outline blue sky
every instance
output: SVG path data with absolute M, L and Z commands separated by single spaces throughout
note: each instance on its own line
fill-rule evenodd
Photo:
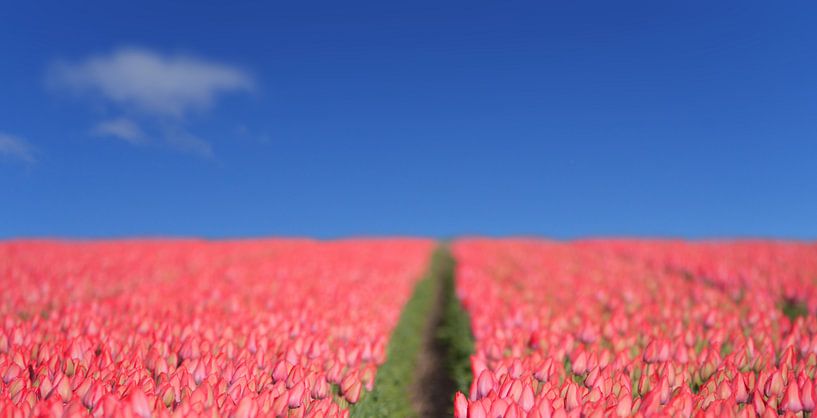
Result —
M 80 2 L 15 2 L 0 13 L 0 237 L 42 236 L 73 237 L 174 236 L 234 237 L 272 235 L 331 237 L 355 235 L 542 235 L 560 238 L 606 235 L 709 237 L 758 236 L 817 239 L 817 32 L 815 3 L 723 2 L 286 2 Z

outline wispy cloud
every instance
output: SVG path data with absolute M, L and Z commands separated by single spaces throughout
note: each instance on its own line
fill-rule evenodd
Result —
M 211 158 L 214 156 L 212 146 L 206 141 L 184 130 L 177 127 L 166 127 L 163 131 L 163 133 L 165 140 L 177 149 L 189 153 L 205 158 Z
M 114 137 L 136 145 L 147 142 L 149 134 L 154 133 L 163 139 L 169 145 L 186 152 L 206 157 L 213 156 L 212 146 L 206 141 L 190 133 L 185 125 L 189 122 L 188 114 L 204 111 L 214 106 L 220 97 L 232 93 L 253 91 L 255 84 L 254 79 L 242 69 L 226 64 L 187 55 L 163 54 L 143 48 L 120 48 L 110 53 L 90 56 L 80 60 L 57 62 L 48 71 L 48 81 L 52 86 L 103 101 L 116 112 L 128 116 L 101 121 L 91 129 L 92 135 Z
M 0 133 L 0 156 L 5 156 L 21 160 L 28 163 L 34 163 L 35 161 L 34 151 L 27 141 L 21 138 L 8 134 Z
M 93 128 L 92 133 L 97 136 L 112 137 L 120 139 L 133 144 L 139 144 L 145 142 L 146 137 L 141 128 L 136 123 L 124 117 L 100 122 Z
M 165 116 L 179 117 L 192 110 L 210 107 L 218 96 L 225 93 L 252 90 L 254 83 L 252 77 L 240 69 L 224 64 L 183 55 L 163 55 L 146 49 L 132 48 L 123 48 L 106 55 L 93 56 L 77 62 L 61 62 L 54 65 L 50 73 L 51 82 L 78 92 L 98 95 L 116 104 L 134 108 L 140 111 Z

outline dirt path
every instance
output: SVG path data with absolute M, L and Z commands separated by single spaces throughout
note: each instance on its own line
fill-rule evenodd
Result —
M 448 357 L 448 348 L 443 341 L 438 338 L 440 328 L 443 324 L 445 308 L 449 295 L 446 294 L 444 279 L 437 271 L 435 287 L 435 298 L 423 336 L 422 348 L 417 363 L 417 374 L 411 392 L 411 397 L 415 410 L 419 412 L 418 417 L 451 417 L 453 412 L 453 396 L 456 391 L 456 384 L 449 374 L 445 362 Z

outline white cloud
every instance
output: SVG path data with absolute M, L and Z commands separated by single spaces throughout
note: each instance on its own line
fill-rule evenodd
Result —
M 181 151 L 209 159 L 214 156 L 212 146 L 206 141 L 178 127 L 166 127 L 164 130 L 164 138 L 169 144 Z
M 8 156 L 14 158 L 19 159 L 28 163 L 33 163 L 35 160 L 33 149 L 26 141 L 18 137 L 6 134 L 0 133 L 0 156 Z
M 141 128 L 136 123 L 129 119 L 125 118 L 119 118 L 105 121 L 99 123 L 93 128 L 92 133 L 97 136 L 114 137 L 133 144 L 139 144 L 145 142 L 145 136 Z
M 106 55 L 93 56 L 78 62 L 63 62 L 53 66 L 50 76 L 52 83 L 80 92 L 96 94 L 111 102 L 147 113 L 161 116 L 180 117 L 192 110 L 207 108 L 223 93 L 252 90 L 254 83 L 252 77 L 240 69 L 224 64 L 182 55 L 163 55 L 149 50 L 136 48 L 123 48 Z
M 190 133 L 186 128 L 188 113 L 209 109 L 222 96 L 229 93 L 253 91 L 255 82 L 249 74 L 236 67 L 221 63 L 185 55 L 163 54 L 143 48 L 119 48 L 107 54 L 93 55 L 80 60 L 59 62 L 51 66 L 47 81 L 53 86 L 98 100 L 107 105 L 106 109 L 129 117 L 119 117 L 99 122 L 90 131 L 92 135 L 118 138 L 132 144 L 141 144 L 147 142 L 146 132 L 162 138 L 170 146 L 186 152 L 209 158 L 213 156 L 211 144 Z

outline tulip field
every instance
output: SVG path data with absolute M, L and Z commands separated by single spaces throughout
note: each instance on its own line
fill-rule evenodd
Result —
M 0 246 L 1 299 L 0 312 L 0 417 L 56 416 L 134 417 L 193 416 L 251 417 L 256 416 L 349 417 L 349 407 L 374 386 L 378 366 L 384 362 L 388 337 L 425 266 L 433 243 L 423 240 L 317 242 L 307 241 L 209 242 L 7 243 Z
M 0 417 L 391 417 L 422 416 L 467 418 L 626 417 L 812 416 L 817 403 L 817 244 L 802 242 L 746 241 L 593 240 L 567 241 L 467 238 L 444 244 L 425 239 L 396 238 L 325 241 L 286 239 L 238 240 L 5 241 L 0 243 Z
M 708 416 L 810 416 L 815 407 L 815 372 L 817 365 L 817 248 L 814 244 L 753 242 L 692 244 L 667 242 L 597 241 L 565 243 L 513 240 L 468 240 L 455 243 L 457 291 L 470 316 L 477 349 L 471 359 L 472 383 L 466 391 L 455 394 L 455 416 L 462 418 L 501 417 Z

